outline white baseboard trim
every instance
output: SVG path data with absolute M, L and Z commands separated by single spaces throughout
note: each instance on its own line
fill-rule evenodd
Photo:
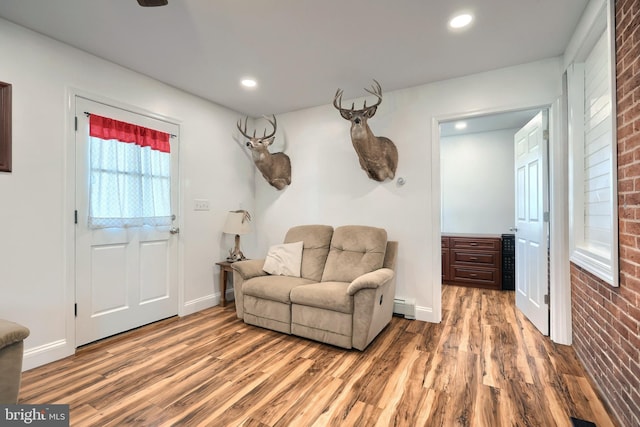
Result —
M 212 294 L 186 302 L 184 303 L 182 311 L 181 316 L 184 316 L 195 313 L 204 309 L 212 307 L 218 305 L 220 302 L 220 297 L 219 293 L 217 294 Z
M 428 322 L 433 323 L 439 323 L 441 319 L 437 319 L 436 316 L 431 307 L 426 307 L 416 306 L 415 311 L 416 316 L 416 320 Z
M 56 341 L 32 348 L 25 349 L 23 360 L 23 371 L 35 368 L 72 355 L 75 353 L 75 347 L 69 343 L 64 339 L 60 340 Z

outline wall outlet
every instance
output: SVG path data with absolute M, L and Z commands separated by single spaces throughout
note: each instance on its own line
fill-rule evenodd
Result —
M 209 200 L 205 199 L 194 199 L 194 210 L 197 211 L 210 211 Z

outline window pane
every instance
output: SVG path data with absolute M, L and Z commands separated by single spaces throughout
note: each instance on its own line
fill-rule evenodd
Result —
M 90 193 L 89 226 L 93 228 L 170 225 L 171 221 L 170 189 L 171 175 L 170 177 L 171 163 L 170 154 L 128 143 L 91 137 L 90 142 Z

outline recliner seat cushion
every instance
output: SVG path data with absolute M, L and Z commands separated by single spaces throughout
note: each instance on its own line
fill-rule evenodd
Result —
M 378 269 L 383 266 L 387 241 L 387 233 L 385 229 L 365 226 L 351 226 L 338 227 L 334 230 L 330 249 L 322 276 L 322 282 L 336 281 L 341 282 L 350 282 L 364 274 Z
M 244 295 L 252 296 L 258 298 L 289 304 L 291 303 L 290 295 L 292 289 L 298 286 L 307 285 L 315 282 L 311 280 L 302 278 L 287 276 L 260 276 L 247 280 L 243 285 L 243 291 Z
M 301 305 L 313 307 L 350 314 L 353 313 L 353 296 L 347 294 L 347 290 L 349 283 L 343 282 L 321 282 L 293 288 L 291 291 L 291 303 Z

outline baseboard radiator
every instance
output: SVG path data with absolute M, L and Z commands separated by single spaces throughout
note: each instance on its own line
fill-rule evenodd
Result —
M 400 298 L 394 298 L 394 307 L 393 311 L 394 315 L 403 316 L 404 318 L 414 320 L 415 318 L 415 300 L 407 298 L 406 299 Z

